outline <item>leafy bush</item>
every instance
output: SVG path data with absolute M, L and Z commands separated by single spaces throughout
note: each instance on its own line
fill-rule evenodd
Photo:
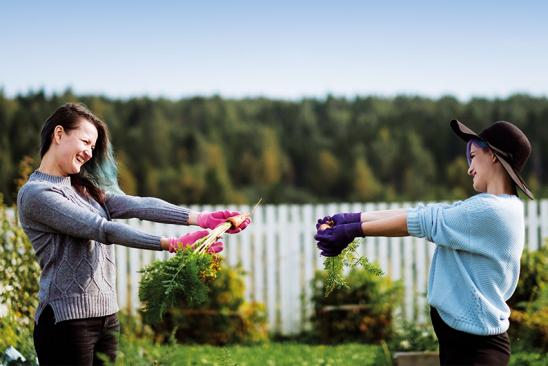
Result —
M 36 260 L 32 246 L 28 238 L 13 216 L 9 216 L 1 195 L 0 197 L 0 314 L 0 355 L 10 346 L 14 346 L 28 360 L 35 360 L 35 354 L 32 335 L 34 313 L 38 303 L 38 293 L 40 268 Z
M 147 319 L 143 320 L 155 331 L 157 340 L 166 342 L 172 335 L 178 342 L 189 343 L 203 343 L 217 345 L 221 345 L 233 343 L 252 343 L 267 340 L 266 316 L 264 305 L 256 302 L 247 303 L 244 299 L 244 290 L 243 273 L 241 269 L 235 269 L 223 266 L 213 282 L 207 299 L 203 304 L 188 308 L 184 299 L 180 299 L 176 306 L 169 308 L 166 312 L 163 321 L 158 324 L 147 323 Z
M 391 352 L 422 351 L 436 351 L 438 348 L 438 341 L 431 324 L 419 324 L 403 320 L 400 326 L 396 326 L 393 336 L 388 344 Z
M 511 314 L 512 327 L 509 329 L 516 344 L 525 349 L 538 349 L 544 352 L 548 352 L 548 307 L 545 307 L 534 313 L 513 310 Z
M 527 352 L 513 352 L 510 359 L 509 366 L 547 366 L 546 353 Z
M 394 304 L 398 303 L 401 296 L 401 285 L 386 277 L 379 277 L 366 270 L 354 269 L 349 272 L 345 279 L 349 287 L 333 291 L 329 296 L 325 296 L 326 275 L 325 271 L 317 271 L 312 281 L 313 293 L 312 300 L 314 304 L 315 312 L 312 319 L 315 331 L 323 343 L 335 343 L 343 341 L 357 341 L 369 343 L 376 343 L 389 338 L 393 332 L 393 321 L 392 316 Z
M 536 251 L 524 251 L 521 260 L 521 264 L 519 281 L 516 290 L 512 296 L 507 302 L 510 307 L 514 309 L 525 309 L 528 303 L 534 302 L 539 296 L 542 288 L 548 284 L 548 241 L 546 241 L 542 248 Z
M 20 327 L 20 318 L 15 317 L 13 312 L 9 311 L 7 315 L 0 317 L 0 361 L 3 359 L 2 355 L 10 346 L 13 347 L 25 357 L 26 362 L 11 362 L 7 365 L 36 365 L 36 354 L 33 341 L 33 327 Z
M 542 248 L 537 251 L 529 252 L 524 252 L 521 262 L 521 268 L 520 277 L 516 291 L 507 303 L 512 307 L 511 319 L 511 326 L 509 332 L 513 342 L 517 348 L 534 350 L 538 350 L 545 353 L 548 349 L 548 242 Z
M 35 310 L 38 304 L 38 296 L 40 268 L 36 260 L 32 246 L 28 238 L 16 221 L 14 217 L 9 217 L 0 195 L 0 238 L 1 242 L 0 249 L 0 303 L 6 305 L 14 314 L 19 319 L 21 326 L 31 326 Z

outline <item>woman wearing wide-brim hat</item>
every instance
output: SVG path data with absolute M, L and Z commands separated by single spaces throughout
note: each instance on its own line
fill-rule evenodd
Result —
M 520 173 L 531 152 L 531 145 L 525 134 L 513 124 L 505 121 L 495 122 L 478 134 L 459 121 L 453 120 L 450 125 L 454 132 L 466 142 L 466 154 L 469 165 L 468 174 L 472 177 L 474 190 L 479 193 L 467 199 L 452 204 L 436 203 L 407 209 L 354 213 L 340 213 L 318 220 L 319 225 L 330 219 L 335 223 L 334 227 L 318 231 L 315 237 L 324 256 L 337 256 L 355 237 L 372 236 L 406 236 L 425 237 L 437 245 L 431 264 L 428 289 L 428 302 L 431 307 L 431 319 L 439 341 L 441 365 L 506 365 L 509 361 L 511 349 L 508 334 L 510 310 L 506 303 L 515 290 L 518 281 L 520 261 L 525 239 L 524 218 L 524 205 L 518 197 L 518 190 L 533 200 L 533 196 Z

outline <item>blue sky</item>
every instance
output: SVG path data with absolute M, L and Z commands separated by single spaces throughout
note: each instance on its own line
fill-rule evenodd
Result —
M 432 97 L 450 94 L 464 100 L 473 96 L 502 97 L 519 92 L 540 96 L 548 96 L 548 2 L 536 1 L 288 1 L 107 1 L 22 1 L 3 3 L 0 8 L 0 88 L 9 96 L 43 88 L 49 93 L 62 91 L 70 86 L 76 93 L 102 94 L 113 97 L 127 97 L 144 95 L 174 98 L 216 94 L 234 98 L 260 96 L 291 99 L 306 97 L 322 97 L 329 93 L 342 96 L 415 94 Z

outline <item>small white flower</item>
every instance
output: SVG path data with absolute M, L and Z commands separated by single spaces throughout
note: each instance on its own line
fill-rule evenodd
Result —
M 7 315 L 8 311 L 8 308 L 6 304 L 0 304 L 0 318 L 1 318 Z

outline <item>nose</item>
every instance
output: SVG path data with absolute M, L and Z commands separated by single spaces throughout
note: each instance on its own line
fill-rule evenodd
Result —
M 86 161 L 92 158 L 92 155 L 93 153 L 91 148 L 88 148 L 84 150 L 84 153 Z
M 467 173 L 469 176 L 473 176 L 473 170 L 471 166 L 470 166 L 467 172 Z

